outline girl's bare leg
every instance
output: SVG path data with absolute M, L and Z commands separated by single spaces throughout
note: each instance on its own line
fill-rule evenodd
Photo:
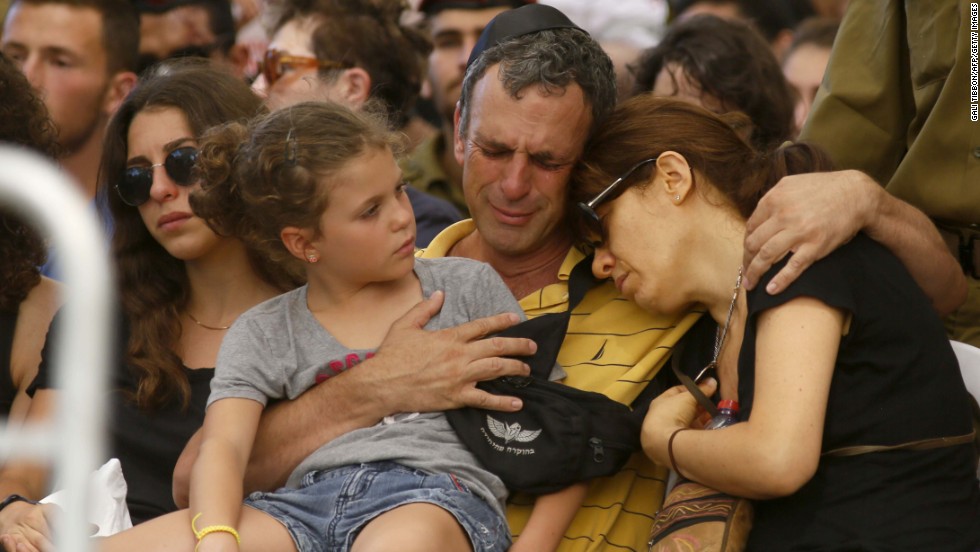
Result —
M 449 552 L 473 552 L 468 536 L 452 514 L 440 507 L 430 503 L 414 503 L 395 508 L 375 518 L 365 526 L 352 545 L 351 552 L 430 552 L 434 550 Z
M 98 548 L 100 552 L 131 552 L 137 550 L 141 552 L 192 552 L 197 542 L 191 529 L 191 515 L 188 510 L 181 510 L 154 519 L 112 536 L 101 540 Z M 255 552 L 286 551 L 297 552 L 290 535 L 284 526 L 272 517 L 256 509 L 243 506 L 238 529 L 241 539 L 241 552 Z

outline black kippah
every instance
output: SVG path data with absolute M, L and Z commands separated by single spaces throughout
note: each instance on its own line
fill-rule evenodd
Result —
M 529 4 L 522 7 L 500 13 L 486 26 L 472 51 L 467 63 L 467 68 L 477 59 L 482 52 L 506 40 L 546 30 L 569 28 L 578 30 L 585 33 L 585 31 L 572 22 L 567 16 L 552 6 L 541 4 Z

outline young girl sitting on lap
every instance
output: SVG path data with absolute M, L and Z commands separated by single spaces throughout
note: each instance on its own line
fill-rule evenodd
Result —
M 445 294 L 443 307 L 426 328 L 437 329 L 504 312 L 522 313 L 518 304 L 497 274 L 488 265 L 460 258 L 414 259 L 415 221 L 393 153 L 394 138 L 376 118 L 327 103 L 304 103 L 255 120 L 248 127 L 235 123 L 213 130 L 203 143 L 198 164 L 207 185 L 193 200 L 194 209 L 222 234 L 240 235 L 303 270 L 309 284 L 252 308 L 236 321 L 221 346 L 204 425 L 203 445 L 193 469 L 189 510 L 177 512 L 107 539 L 104 550 L 253 550 L 348 551 L 389 550 L 506 551 L 512 542 L 503 514 L 505 486 L 464 448 L 442 413 L 407 413 L 387 418 L 375 426 L 354 430 L 320 447 L 293 472 L 285 488 L 271 493 L 253 493 L 242 503 L 242 478 L 263 408 L 270 399 L 289 399 L 372 356 L 393 322 L 419 302 L 437 292 Z M 569 518 L 571 513 L 551 512 L 526 529 L 521 540 L 535 538 L 535 532 L 564 532 L 552 520 Z M 572 512 L 579 506 L 576 501 L 548 501 Z

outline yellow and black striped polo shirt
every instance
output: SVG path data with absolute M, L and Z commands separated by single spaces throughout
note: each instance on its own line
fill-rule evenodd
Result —
M 619 402 L 630 404 L 664 365 L 677 341 L 697 320 L 703 311 L 693 311 L 677 316 L 653 316 L 622 297 L 611 282 L 606 282 L 589 291 L 572 313 L 567 334 L 557 360 L 568 374 L 564 383 L 580 389 L 602 393 Z M 652 518 L 662 502 L 667 470 L 652 463 L 641 453 L 637 453 L 617 475 L 593 481 L 583 505 L 570 526 L 559 548 L 559 552 L 644 551 Z M 569 274 L 585 254 L 572 247 L 561 267 L 558 276 L 559 281 L 520 299 L 520 304 L 529 318 L 567 309 Z M 442 257 L 463 238 L 476 230 L 472 220 L 465 220 L 448 228 L 438 235 L 427 248 L 417 254 L 422 257 Z M 518 537 L 530 515 L 534 497 L 515 493 L 508 500 L 507 517 L 513 534 Z

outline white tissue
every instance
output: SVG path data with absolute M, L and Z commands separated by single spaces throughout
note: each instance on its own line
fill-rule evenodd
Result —
M 90 496 L 91 502 L 87 511 L 88 521 L 98 526 L 98 532 L 92 536 L 108 536 L 132 527 L 132 524 L 126 501 L 127 485 L 121 470 L 121 465 L 118 459 L 112 458 L 90 475 Z M 40 501 L 45 504 L 55 504 L 64 509 L 65 490 L 53 493 Z

